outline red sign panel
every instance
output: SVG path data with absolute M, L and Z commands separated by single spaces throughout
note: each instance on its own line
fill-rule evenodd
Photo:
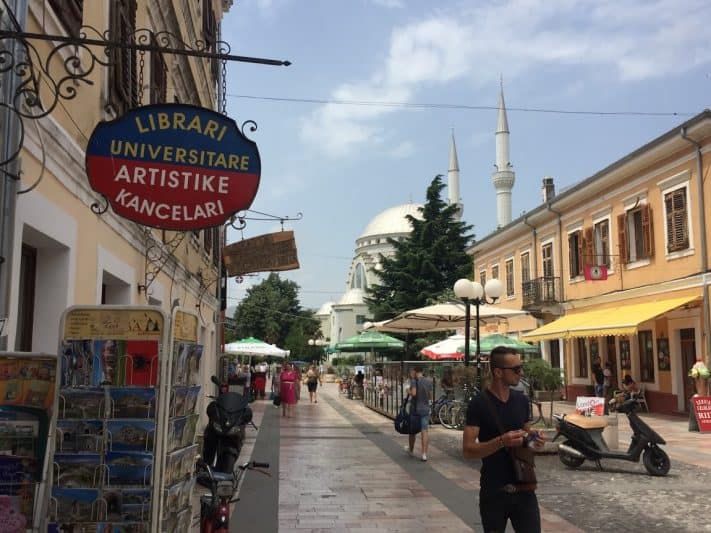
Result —
M 700 432 L 711 432 L 711 397 L 707 396 L 695 396 L 691 398 L 693 404 L 696 418 Z
M 171 230 L 194 230 L 222 224 L 236 212 L 249 208 L 256 194 L 260 182 L 261 164 L 256 144 L 245 137 L 231 118 L 208 109 L 180 104 L 160 104 L 136 108 L 114 121 L 101 123 L 94 130 L 88 144 L 86 154 L 86 170 L 92 188 L 105 197 L 117 214 L 144 225 Z

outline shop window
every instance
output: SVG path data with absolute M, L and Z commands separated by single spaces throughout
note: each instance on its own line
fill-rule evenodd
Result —
M 505 265 L 506 273 L 506 293 L 509 297 L 513 296 L 515 292 L 514 287 L 514 264 L 513 259 L 507 260 Z
M 620 339 L 619 343 L 620 355 L 620 367 L 623 371 L 623 375 L 628 374 L 631 369 L 631 359 L 630 342 L 628 338 Z
M 638 332 L 640 364 L 640 378 L 642 382 L 655 382 L 654 356 L 653 341 L 652 330 L 644 330 Z
M 596 223 L 593 228 L 594 256 L 592 264 L 597 265 L 604 265 L 609 268 L 611 266 L 610 257 L 609 221 L 610 220 L 606 219 Z
M 550 361 L 552 368 L 561 368 L 560 361 L 560 345 L 559 340 L 555 339 L 548 341 L 549 345 Z
M 578 361 L 577 370 L 577 377 L 584 378 L 588 378 L 588 358 L 586 342 L 584 338 L 577 338 L 577 363 Z
M 118 117 L 125 114 L 128 110 L 137 106 L 138 98 L 136 51 L 117 47 L 110 50 L 111 65 L 109 76 L 109 103 Z M 136 0 L 116 0 L 111 2 L 110 21 L 111 39 L 123 43 L 131 42 L 136 26 Z
M 654 253 L 653 242 L 652 213 L 650 206 L 645 204 L 629 210 L 623 214 L 618 216 L 618 232 L 620 248 L 620 261 L 624 264 L 652 257 Z
M 688 217 L 687 206 L 687 188 L 684 186 L 668 193 L 664 195 L 664 199 L 666 215 L 666 225 L 667 253 L 675 252 L 688 249 L 689 245 Z
M 83 4 L 83 0 L 49 0 L 49 4 L 69 35 L 77 38 L 82 24 Z

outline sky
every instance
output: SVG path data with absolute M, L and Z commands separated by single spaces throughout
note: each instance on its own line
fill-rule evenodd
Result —
M 328 300 L 337 301 L 344 292 L 356 240 L 371 219 L 386 208 L 408 202 L 423 203 L 426 189 L 436 174 L 447 174 L 451 131 L 456 137 L 465 221 L 473 225 L 476 237 L 484 237 L 496 228 L 495 191 L 490 179 L 495 157 L 494 136 L 499 83 L 503 79 L 510 133 L 511 159 L 517 177 L 512 193 L 512 218 L 540 205 L 542 177 L 553 176 L 557 193 L 581 181 L 711 106 L 711 3 L 706 0 L 500 0 L 455 1 L 405 0 L 236 0 L 222 22 L 222 39 L 230 44 L 232 54 L 292 61 L 289 67 L 230 62 L 227 74 L 227 113 L 239 123 L 253 119 L 259 128 L 249 136 L 258 144 L 262 165 L 261 185 L 251 209 L 281 217 L 303 216 L 302 220 L 284 223 L 284 229 L 294 230 L 301 268 L 281 275 L 299 284 L 302 306 L 315 309 Z M 243 232 L 228 231 L 228 243 L 282 229 L 279 221 L 248 221 Z M 228 306 L 238 305 L 249 287 L 265 278 L 262 274 L 228 281 Z

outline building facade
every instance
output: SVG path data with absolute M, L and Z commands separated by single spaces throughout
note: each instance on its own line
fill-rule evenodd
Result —
M 708 177 L 711 172 L 711 111 L 706 110 L 557 196 L 551 178 L 543 179 L 543 204 L 478 241 L 471 249 L 477 279 L 500 278 L 505 288 L 500 304 L 527 310 L 536 318 L 509 324 L 509 330 L 521 333 L 524 340 L 540 341 L 543 355 L 554 365 L 565 369 L 568 398 L 589 393 L 593 380 L 593 363 L 611 363 L 613 387 L 618 387 L 627 373 L 644 387 L 650 410 L 669 413 L 686 411 L 693 388 L 687 373 L 697 359 L 708 363 L 711 350 L 708 285 L 711 278 L 708 249 L 711 190 Z
M 85 148 L 95 124 L 118 117 L 131 108 L 152 103 L 177 102 L 218 109 L 219 66 L 214 60 L 152 51 L 146 52 L 116 47 L 109 52 L 109 65 L 94 64 L 87 50 L 68 48 L 58 49 L 56 61 L 67 61 L 75 54 L 90 83 L 75 82 L 76 98 L 61 99 L 53 112 L 43 118 L 24 120 L 24 143 L 21 153 L 21 179 L 16 185 L 16 205 L 13 220 L 4 222 L 3 233 L 13 239 L 5 346 L 10 350 L 56 353 L 61 313 L 72 304 L 158 305 L 169 315 L 175 305 L 199 312 L 199 342 L 204 345 L 205 354 L 216 354 L 218 335 L 220 261 L 224 233 L 219 227 L 193 232 L 173 232 L 148 228 L 115 215 L 111 209 L 98 216 L 90 206 L 104 203 L 90 187 L 85 171 Z M 220 21 L 232 0 L 204 0 L 200 2 L 169 2 L 150 0 L 83 1 L 79 0 L 32 0 L 19 3 L 26 11 L 16 13 L 26 32 L 65 36 L 79 36 L 81 26 L 90 26 L 101 32 L 110 29 L 112 41 L 128 42 L 137 29 L 172 33 L 188 44 L 205 41 L 210 51 L 215 51 Z M 35 42 L 40 55 L 46 59 L 53 46 L 48 40 Z M 208 379 L 215 369 L 216 357 L 206 357 L 203 373 Z M 43 86 L 41 96 L 51 103 L 52 93 Z M 103 50 L 94 48 L 93 53 L 102 58 Z M 85 29 L 88 38 L 101 38 Z M 61 73 L 61 65 L 53 65 L 54 71 Z

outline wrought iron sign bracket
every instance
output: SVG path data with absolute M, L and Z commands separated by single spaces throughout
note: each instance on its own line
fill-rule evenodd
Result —
M 144 283 L 136 285 L 139 293 L 143 292 L 148 296 L 152 293 L 150 287 L 167 263 L 169 259 L 184 239 L 186 234 L 185 232 L 176 232 L 170 240 L 162 244 L 157 241 L 153 235 L 151 228 L 144 228 L 144 232 L 147 242 L 145 256 L 145 270 Z
M 0 162 L 0 167 L 18 157 L 24 141 L 24 119 L 39 119 L 49 115 L 62 100 L 71 100 L 77 97 L 79 84 L 93 85 L 92 74 L 98 66 L 112 66 L 111 53 L 117 49 L 180 55 L 215 60 L 225 63 L 230 61 L 279 66 L 290 66 L 290 61 L 233 55 L 229 43 L 222 41 L 211 42 L 198 40 L 191 44 L 184 42 L 179 36 L 167 31 L 154 31 L 142 28 L 133 32 L 124 40 L 115 40 L 109 30 L 101 31 L 90 26 L 81 26 L 77 36 L 51 35 L 22 31 L 13 17 L 16 31 L 0 29 L 0 77 L 9 74 L 16 76 L 14 96 L 10 102 L 0 102 L 0 107 L 4 107 L 16 115 L 20 125 L 20 141 L 6 160 Z M 39 50 L 37 42 L 45 42 L 49 47 L 49 51 Z M 5 78 L 0 83 L 9 83 Z M 102 209 L 97 206 L 97 213 Z M 20 178 L 10 175 L 14 179 Z
M 303 212 L 298 212 L 294 217 L 286 216 L 277 216 L 250 209 L 232 217 L 227 225 L 231 226 L 234 229 L 240 231 L 246 227 L 248 220 L 259 221 L 279 221 L 281 226 L 281 230 L 284 231 L 284 223 L 290 221 L 298 221 L 303 219 Z M 261 216 L 251 216 L 246 213 L 253 213 Z

